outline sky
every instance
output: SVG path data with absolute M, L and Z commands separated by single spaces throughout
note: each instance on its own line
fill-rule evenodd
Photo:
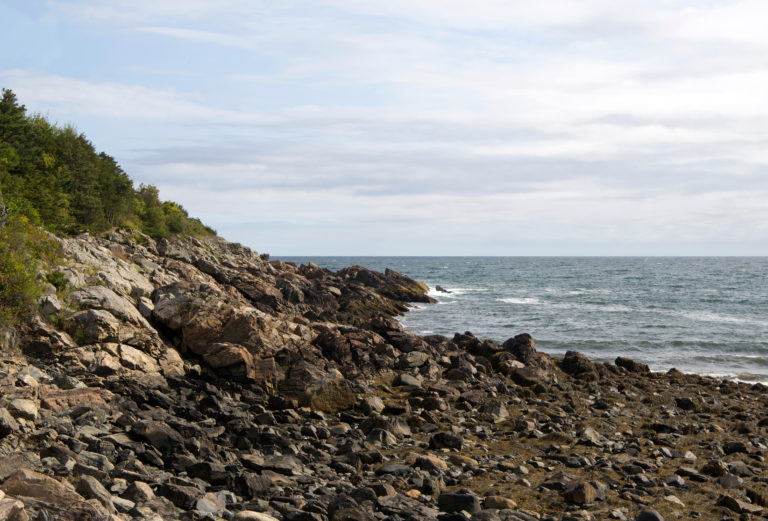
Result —
M 768 255 L 768 6 L 768 2 L 717 0 L 386 0 L 76 0 L 66 1 L 0 0 L 0 86 L 12 89 L 29 110 L 82 131 L 99 150 L 114 156 L 136 183 L 156 184 L 163 199 L 175 200 L 227 238 L 276 255 Z

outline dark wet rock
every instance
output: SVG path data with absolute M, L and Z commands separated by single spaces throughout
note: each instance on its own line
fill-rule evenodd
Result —
M 599 375 L 597 370 L 595 364 L 584 355 L 575 351 L 567 351 L 561 363 L 561 367 L 564 372 L 580 379 L 592 381 L 598 379 Z
M 615 366 L 623 368 L 628 371 L 638 373 L 650 373 L 650 369 L 649 366 L 628 358 L 622 357 L 617 357 L 615 361 Z
M 676 405 L 681 409 L 687 411 L 694 411 L 698 410 L 698 406 L 697 401 L 690 397 L 682 397 L 678 398 L 675 398 Z
M 723 448 L 725 454 L 742 453 L 747 453 L 748 451 L 747 445 L 742 441 L 731 441 L 727 442 Z
M 434 435 L 430 438 L 429 445 L 430 449 L 437 449 L 446 448 L 460 451 L 463 446 L 463 441 L 461 437 L 450 433 L 440 432 Z
M 478 513 L 481 509 L 480 500 L 476 495 L 469 492 L 460 492 L 458 493 L 444 493 L 439 495 L 438 502 L 438 506 L 441 511 L 448 512 L 458 512 L 465 511 L 471 514 Z

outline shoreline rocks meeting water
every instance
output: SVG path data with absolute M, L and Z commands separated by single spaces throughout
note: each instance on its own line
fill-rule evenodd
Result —
M 431 303 L 426 286 L 394 271 L 377 273 L 356 265 L 334 273 L 313 264 L 294 266 L 221 239 L 168 238 L 157 241 L 134 232 L 115 231 L 104 235 L 59 239 L 65 261 L 57 268 L 66 284 L 40 298 L 38 313 L 0 332 L 0 520 L 208 519 L 273 521 L 395 521 L 439 519 L 443 521 L 754 519 L 768 517 L 766 387 L 670 371 L 654 374 L 643 363 L 620 357 L 613 363 L 596 363 L 573 350 L 558 359 L 537 351 L 533 337 L 522 332 L 500 343 L 470 334 L 418 336 L 405 330 L 396 319 L 413 302 Z

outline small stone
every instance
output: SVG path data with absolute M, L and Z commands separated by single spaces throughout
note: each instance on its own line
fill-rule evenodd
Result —
M 130 500 L 116 496 L 112 496 L 112 502 L 114 506 L 117 510 L 122 513 L 127 513 L 136 507 L 136 503 Z
M 745 443 L 741 441 L 733 441 L 726 443 L 723 449 L 726 455 L 737 453 L 747 453 L 748 451 L 747 447 Z
M 62 307 L 60 302 L 56 295 L 51 294 L 42 296 L 39 301 L 39 307 L 40 311 L 44 316 L 48 316 L 52 315 L 61 311 Z
M 517 508 L 517 504 L 514 500 L 500 496 L 494 496 L 488 496 L 484 499 L 483 504 L 484 509 L 495 509 L 502 510 L 506 509 L 513 510 Z
M 413 376 L 406 373 L 400 373 L 393 379 L 393 386 L 406 386 L 421 387 L 422 381 L 418 378 Z
M 564 494 L 565 499 L 570 503 L 578 505 L 584 505 L 592 503 L 597 496 L 597 491 L 590 483 L 582 482 L 576 482 L 566 487 Z
M 383 466 L 376 470 L 376 475 L 383 475 L 390 474 L 398 476 L 406 476 L 410 475 L 414 470 L 403 464 L 392 463 Z
M 260 512 L 245 510 L 243 510 L 237 513 L 236 513 L 233 519 L 235 521 L 278 521 L 278 519 L 268 514 Z
M 647 509 L 640 512 L 634 521 L 664 521 L 664 518 L 656 511 L 652 509 Z
M 733 474 L 728 473 L 719 478 L 718 483 L 724 488 L 740 488 L 743 483 L 743 479 Z
M 429 470 L 447 470 L 448 466 L 445 461 L 435 456 L 429 455 L 424 455 L 416 459 L 415 465 L 416 467 L 423 468 Z
M 216 513 L 220 512 L 226 508 L 226 497 L 220 492 L 208 492 L 201 498 L 197 500 L 195 507 L 199 512 L 208 513 Z
M 478 467 L 479 464 L 478 461 L 468 456 L 462 455 L 463 454 L 449 453 L 448 456 L 448 460 L 455 465 L 459 465 L 473 468 Z
M 388 483 L 376 483 L 370 486 L 372 490 L 373 490 L 377 497 L 393 496 L 397 494 L 396 490 L 393 486 Z
M 668 495 L 664 497 L 665 500 L 669 502 L 677 505 L 684 508 L 685 504 L 678 497 L 674 495 Z
M 134 481 L 125 491 L 122 496 L 137 503 L 147 502 L 152 500 L 156 497 L 151 487 L 147 483 L 140 481 Z

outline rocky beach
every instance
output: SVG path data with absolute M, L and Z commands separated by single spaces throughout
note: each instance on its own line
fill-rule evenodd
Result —
M 140 520 L 339 521 L 476 520 L 481 521 L 739 519 L 768 518 L 766 387 L 670 371 L 654 374 L 644 364 L 625 358 L 599 364 L 572 350 L 558 359 L 536 350 L 534 339 L 523 331 L 508 339 L 481 339 L 466 331 L 452 336 L 418 336 L 405 330 L 396 318 L 413 302 L 430 303 L 426 286 L 394 271 L 379 273 L 357 266 L 333 272 L 314 266 L 281 262 L 216 237 L 154 239 L 136 232 L 117 231 L 58 239 L 62 253 L 57 286 L 49 285 L 33 316 L 0 331 L 0 520 Z

